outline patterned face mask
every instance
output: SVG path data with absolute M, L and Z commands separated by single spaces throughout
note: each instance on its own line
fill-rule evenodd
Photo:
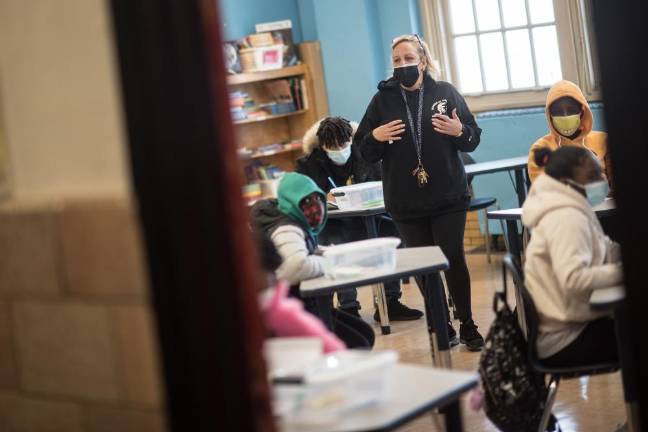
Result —
M 579 129 L 581 122 L 581 114 L 574 114 L 576 115 L 562 116 L 552 116 L 552 122 L 557 131 L 562 135 L 566 137 L 570 137 Z
M 314 192 L 303 199 L 300 203 L 300 207 L 309 225 L 313 228 L 315 228 L 322 224 L 324 217 L 324 203 L 320 194 Z

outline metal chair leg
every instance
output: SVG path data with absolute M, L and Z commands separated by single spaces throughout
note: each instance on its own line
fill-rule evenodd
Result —
M 499 220 L 503 238 L 505 245 L 506 250 L 510 252 L 510 249 L 508 239 L 507 232 L 504 221 L 501 219 Z M 497 210 L 501 210 L 501 206 L 497 204 Z
M 538 432 L 545 432 L 550 418 L 552 409 L 556 396 L 558 389 L 560 378 L 558 377 L 551 376 L 550 381 L 548 387 L 548 393 L 543 414 L 541 420 L 538 430 Z
M 482 210 L 484 211 L 485 228 L 485 237 L 486 235 L 485 242 L 487 258 L 487 263 L 490 264 L 491 262 L 491 241 L 489 227 L 489 222 L 487 216 L 487 209 Z
M 451 320 L 456 320 L 458 319 L 457 314 L 457 309 L 455 304 L 449 291 L 448 286 L 445 275 L 445 273 L 441 272 L 443 273 L 440 273 L 442 280 L 444 288 L 446 291 L 446 297 L 449 309 L 452 310 L 452 318 L 448 313 L 448 319 Z
M 386 297 L 383 284 L 376 284 L 372 286 L 374 298 L 375 303 L 377 307 L 378 313 L 380 320 L 381 332 L 383 335 L 387 335 L 391 333 L 390 324 L 388 314 L 387 306 Z

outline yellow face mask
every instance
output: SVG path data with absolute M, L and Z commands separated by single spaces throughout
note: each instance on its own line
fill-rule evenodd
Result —
M 580 126 L 581 122 L 581 114 L 574 114 L 576 115 L 562 116 L 552 116 L 552 122 L 556 130 L 562 135 L 566 137 L 570 137 L 572 135 L 577 131 Z

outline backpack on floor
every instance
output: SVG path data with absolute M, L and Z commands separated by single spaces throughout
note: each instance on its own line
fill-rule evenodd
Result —
M 528 361 L 526 339 L 519 325 L 517 317 L 506 302 L 506 275 L 504 271 L 504 292 L 496 292 L 493 307 L 496 317 L 486 337 L 480 360 L 479 371 L 484 392 L 484 411 L 489 420 L 503 432 L 537 431 L 541 420 L 547 395 L 547 389 L 544 382 L 544 375 L 534 372 Z M 548 426 L 549 431 L 560 430 L 552 414 Z

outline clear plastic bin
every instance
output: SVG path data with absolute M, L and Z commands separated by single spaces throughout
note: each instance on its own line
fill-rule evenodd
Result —
M 390 393 L 391 377 L 399 357 L 397 351 L 381 351 L 347 350 L 325 356 L 305 369 L 303 383 L 297 385 L 281 384 L 273 386 L 275 412 L 285 422 L 301 424 L 324 424 L 336 421 L 347 412 L 371 405 L 384 402 Z
M 396 259 L 395 252 L 401 240 L 395 237 L 386 237 L 347 243 L 328 247 L 323 253 L 324 261 L 324 271 L 327 278 L 338 279 L 349 278 L 359 276 L 373 271 L 378 272 L 382 272 L 393 271 L 396 266 Z
M 315 337 L 280 337 L 276 338 L 268 338 L 264 341 L 263 350 L 263 354 L 266 361 L 267 371 L 270 379 L 289 377 L 301 374 L 306 367 L 315 362 L 323 356 L 323 342 L 321 338 Z
M 369 207 L 382 204 L 384 199 L 383 196 L 383 187 L 381 181 L 376 181 L 374 182 L 368 182 L 335 188 L 331 189 L 331 192 L 335 198 L 336 203 L 341 210 L 343 209 Z

